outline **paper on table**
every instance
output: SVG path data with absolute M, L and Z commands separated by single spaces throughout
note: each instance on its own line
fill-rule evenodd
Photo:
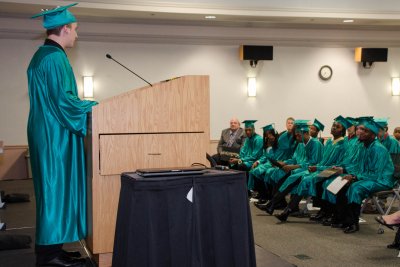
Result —
M 327 188 L 327 190 L 336 195 L 348 182 L 348 180 L 344 179 L 343 180 L 341 176 L 337 176 L 329 185 Z

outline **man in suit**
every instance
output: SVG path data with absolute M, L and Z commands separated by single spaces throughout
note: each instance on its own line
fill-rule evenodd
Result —
M 232 148 L 232 150 L 236 149 L 238 154 L 242 146 L 243 146 L 246 136 L 245 136 L 243 128 L 240 127 L 240 121 L 236 118 L 232 118 L 230 121 L 230 127 L 226 129 L 222 130 L 221 136 L 218 145 L 217 149 L 217 153 L 211 157 L 215 160 L 217 164 L 221 165 L 230 166 L 228 161 L 230 157 L 229 155 L 224 156 L 224 148 Z

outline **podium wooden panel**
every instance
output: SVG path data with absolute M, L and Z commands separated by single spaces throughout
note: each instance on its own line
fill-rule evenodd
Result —
M 99 266 L 111 266 L 111 255 L 113 248 L 115 227 L 120 187 L 120 174 L 142 168 L 188 166 L 195 162 L 206 164 L 206 154 L 209 144 L 209 76 L 185 76 L 179 78 L 154 84 L 155 85 L 132 90 L 105 100 L 93 108 L 90 129 L 88 133 L 88 211 L 89 235 L 86 241 L 92 253 L 96 256 Z

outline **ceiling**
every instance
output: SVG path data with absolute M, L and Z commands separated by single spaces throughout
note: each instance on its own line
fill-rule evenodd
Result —
M 339 0 L 333 1 L 321 0 L 317 1 L 275 0 L 224 0 L 204 1 L 198 0 L 174 1 L 92 0 L 84 0 L 70 10 L 78 17 L 81 27 L 81 35 L 88 40 L 156 42 L 228 44 L 235 44 L 247 42 L 254 44 L 297 45 L 348 46 L 358 45 L 371 46 L 383 45 L 400 47 L 400 3 L 396 0 L 355 0 L 351 1 Z M 0 32 L 3 38 L 37 38 L 37 34 L 44 31 L 40 28 L 40 21 L 27 19 L 42 9 L 74 3 L 70 1 L 38 0 L 34 2 L 26 0 L 0 1 Z M 344 19 L 353 19 L 354 23 L 343 23 Z M 214 15 L 216 19 L 206 19 L 205 15 Z

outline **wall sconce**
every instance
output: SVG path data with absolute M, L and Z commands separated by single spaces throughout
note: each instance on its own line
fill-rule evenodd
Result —
M 83 97 L 86 98 L 93 98 L 93 81 L 93 77 L 91 76 L 83 76 Z
M 249 77 L 248 80 L 248 86 L 247 88 L 248 92 L 248 96 L 251 97 L 255 97 L 256 95 L 256 78 L 254 77 Z
M 400 78 L 398 77 L 393 77 L 392 80 L 392 96 L 400 96 Z

